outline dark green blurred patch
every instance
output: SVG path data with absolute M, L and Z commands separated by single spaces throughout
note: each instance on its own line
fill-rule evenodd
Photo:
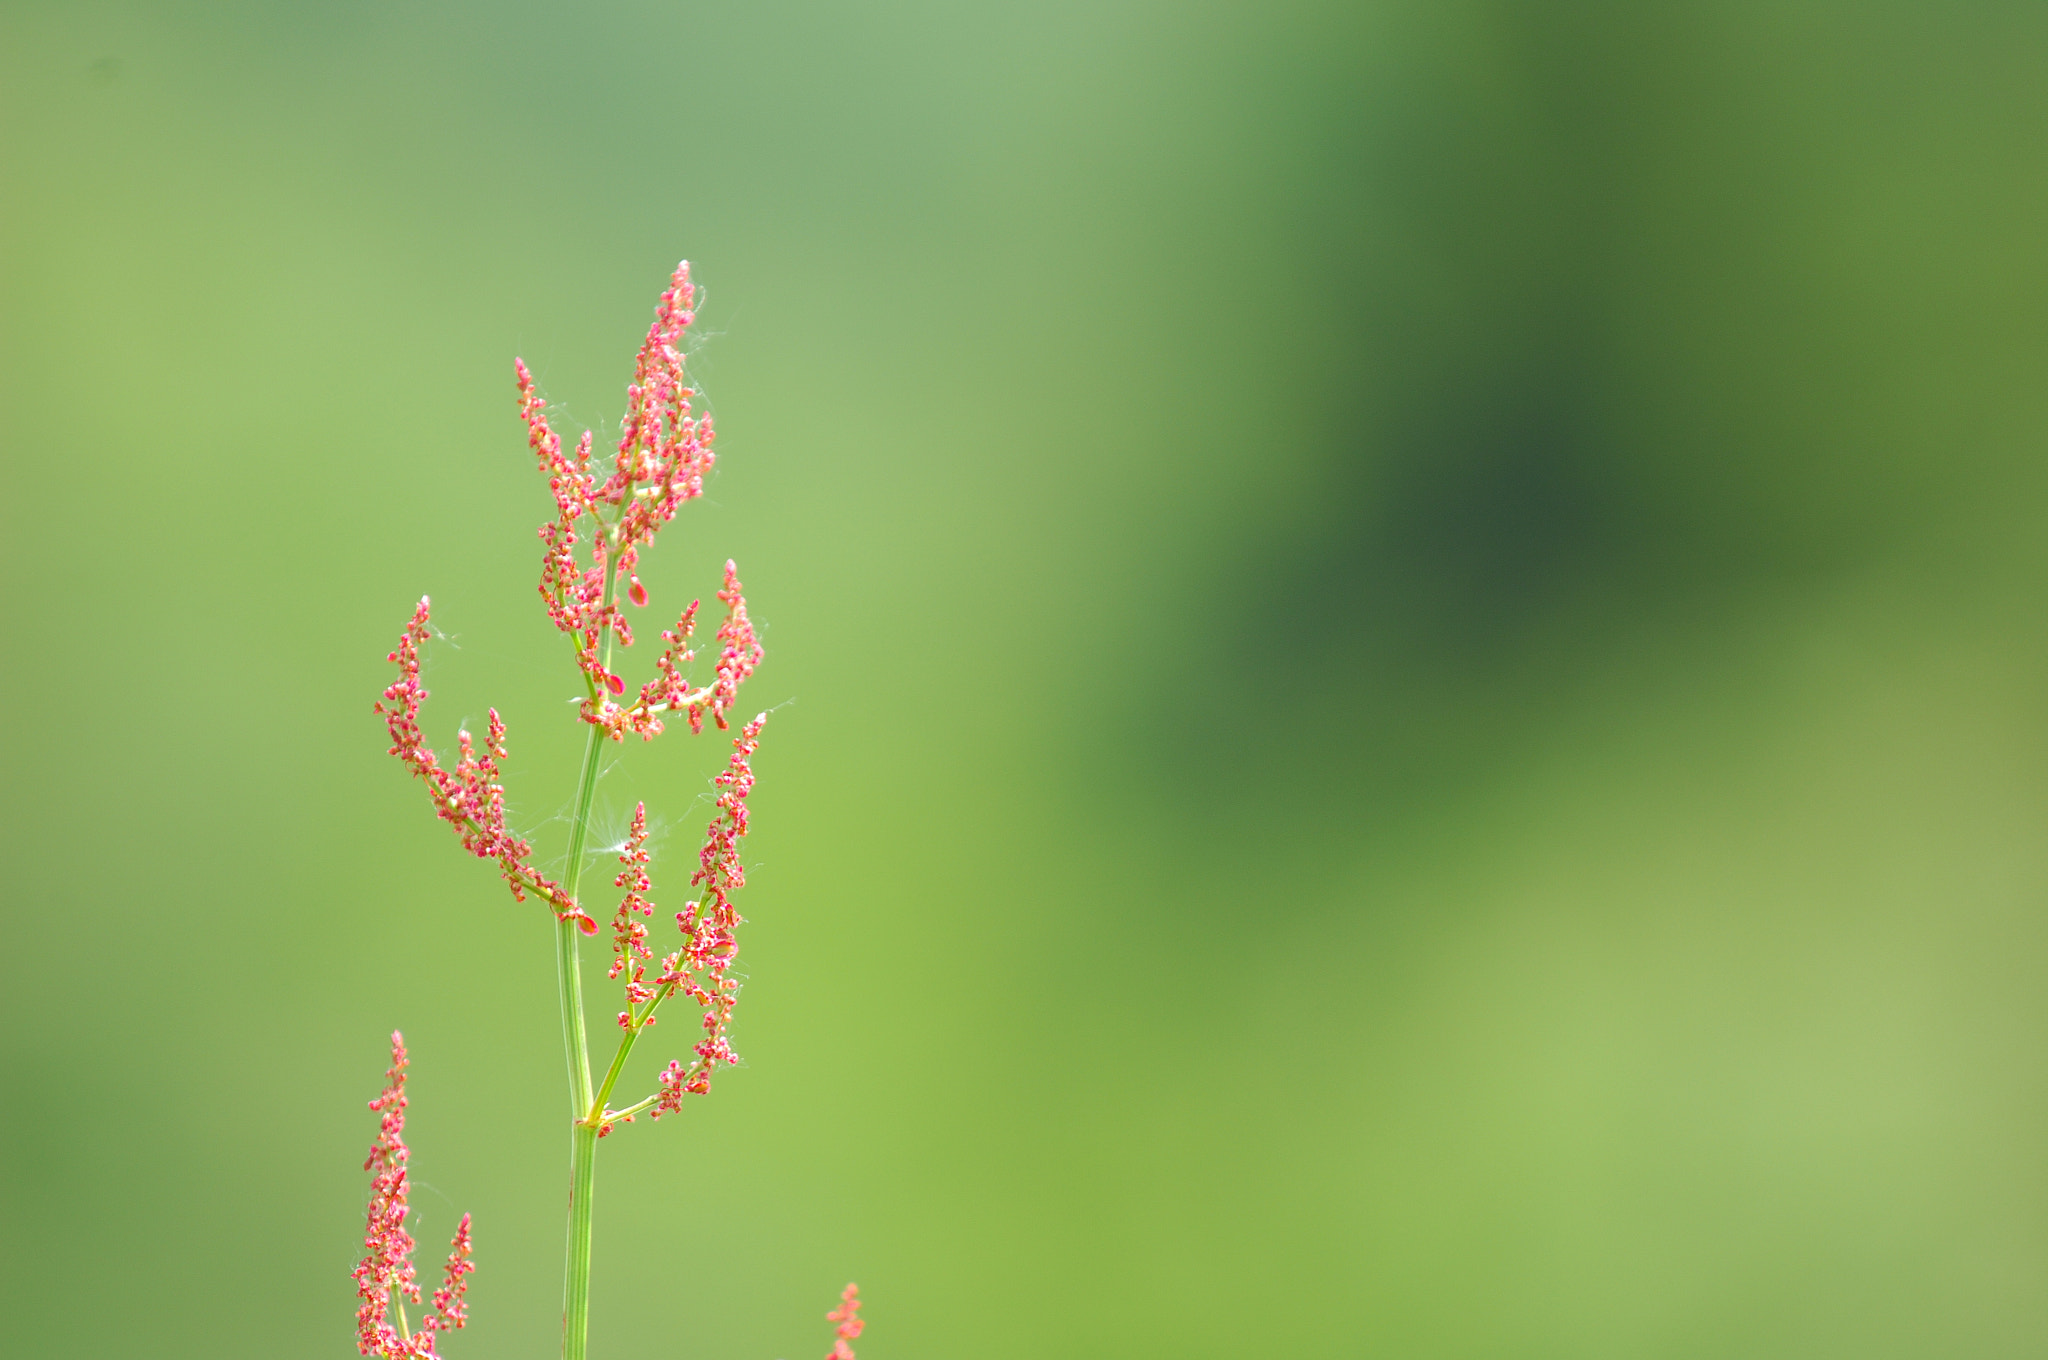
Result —
M 435 596 L 431 737 L 498 705 L 511 725 L 516 816 L 554 856 L 575 748 L 562 657 L 530 595 L 542 506 L 511 409 L 510 356 L 523 353 L 560 411 L 608 423 L 661 277 L 687 251 L 710 287 L 699 368 L 721 428 L 719 478 L 646 566 L 660 611 L 707 591 L 735 555 L 771 648 L 755 693 L 779 709 L 761 759 L 737 1070 L 686 1120 L 609 1139 L 600 1176 L 600 1351 L 799 1356 L 847 1277 L 870 1299 L 865 1355 L 2024 1355 L 2042 1332 L 2046 861 L 2039 366 L 2048 349 L 2041 15 L 2023 6 L 873 7 L 773 4 L 505 10 L 375 3 L 342 8 L 17 6 L 0 15 L 0 408 L 5 410 L 10 920 L 3 1209 L 14 1337 L 35 1354 L 346 1353 L 366 1111 L 391 1026 L 412 1040 L 422 1235 L 477 1213 L 476 1325 L 447 1352 L 552 1353 L 563 1189 L 560 1068 L 546 931 L 461 855 L 386 757 L 369 704 L 411 600 Z M 643 796 L 663 830 L 657 901 L 688 865 L 716 740 L 629 751 L 600 796 L 616 822 Z

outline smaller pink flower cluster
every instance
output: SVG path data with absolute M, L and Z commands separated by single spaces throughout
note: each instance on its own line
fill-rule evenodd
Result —
M 439 1360 L 433 1346 L 436 1332 L 463 1328 L 467 1320 L 466 1277 L 473 1271 L 470 1216 L 464 1213 L 452 1242 L 442 1286 L 433 1293 L 433 1308 L 415 1334 L 405 1324 L 403 1300 L 422 1301 L 412 1256 L 416 1242 L 406 1230 L 409 1151 L 403 1139 L 407 1056 L 401 1033 L 394 1031 L 387 1087 L 368 1107 L 382 1114 L 379 1131 L 363 1168 L 373 1172 L 365 1235 L 366 1256 L 352 1271 L 361 1301 L 357 1316 L 359 1353 L 394 1360 Z M 395 1326 L 390 1315 L 395 1305 L 399 1317 Z
M 735 931 L 742 920 L 730 896 L 745 884 L 745 871 L 738 851 L 748 825 L 747 799 L 756 781 L 749 759 L 756 752 L 767 715 L 762 712 L 743 728 L 728 766 L 715 780 L 721 791 L 691 885 L 704 887 L 703 897 L 676 915 L 677 925 L 687 939 L 685 947 L 664 959 L 660 980 L 693 997 L 702 1006 L 705 1037 L 694 1046 L 696 1061 L 686 1067 L 677 1060 L 658 1076 L 659 1092 L 651 1117 L 680 1111 L 684 1095 L 708 1093 L 712 1074 L 719 1063 L 736 1064 L 739 1060 L 729 1045 L 727 1030 L 739 990 L 739 980 L 729 972 L 739 949 Z
M 739 687 L 759 665 L 765 653 L 748 615 L 735 563 L 728 560 L 717 598 L 728 607 L 716 636 L 721 649 L 712 684 L 693 691 L 681 671 L 695 658 L 689 646 L 700 601 L 692 601 L 673 628 L 660 635 L 668 645 L 657 658 L 657 678 L 643 686 L 637 701 L 628 707 L 602 701 L 591 720 L 600 723 L 617 740 L 630 730 L 650 740 L 664 729 L 658 715 L 664 712 L 684 712 L 693 734 L 701 733 L 707 710 L 718 728 L 728 728 L 726 714 L 736 701 Z
M 428 692 L 420 682 L 420 648 L 430 635 L 428 598 L 422 597 L 396 648 L 386 659 L 400 666 L 400 678 L 385 690 L 374 710 L 385 715 L 392 743 L 388 753 L 401 759 L 426 785 L 438 815 L 457 829 L 463 846 L 479 858 L 496 860 L 517 901 L 532 891 L 563 913 L 574 910 L 556 884 L 530 867 L 531 844 L 508 831 L 499 763 L 507 757 L 504 725 L 495 708 L 489 711 L 485 750 L 479 756 L 469 731 L 459 733 L 460 754 L 454 771 L 444 769 L 424 739 L 418 718 Z
M 849 1283 L 842 1294 L 840 1306 L 827 1315 L 827 1320 L 837 1324 L 835 1345 L 824 1360 L 855 1360 L 855 1353 L 848 1343 L 861 1335 L 864 1325 L 858 1314 L 861 1305 L 856 1284 Z
M 717 1065 L 738 1063 L 727 1035 L 740 984 L 731 971 L 739 949 L 735 929 L 743 922 L 731 897 L 746 881 L 739 848 L 748 828 L 747 800 L 756 782 L 751 765 L 767 715 L 762 712 L 741 730 L 728 765 L 713 781 L 721 791 L 691 883 L 706 890 L 675 916 L 686 945 L 663 959 L 658 974 L 649 982 L 646 962 L 652 955 L 642 917 L 652 916 L 645 805 L 637 804 L 631 830 L 619 856 L 623 869 L 613 882 L 626 891 L 613 917 L 613 961 L 607 978 L 625 976 L 625 1008 L 617 1016 L 629 1047 L 638 1033 L 655 1025 L 657 1008 L 676 993 L 688 994 L 702 1006 L 704 1037 L 695 1045 L 693 1062 L 672 1061 L 657 1077 L 657 1093 L 620 1111 L 606 1107 L 597 1126 L 600 1138 L 647 1110 L 653 1118 L 680 1111 L 684 1095 L 707 1093 Z
M 654 907 L 645 895 L 652 885 L 646 867 L 652 858 L 645 847 L 647 832 L 645 803 L 637 803 L 630 833 L 618 859 L 624 867 L 613 884 L 627 890 L 613 918 L 615 958 L 606 976 L 610 980 L 631 969 L 625 985 L 625 997 L 629 1009 L 618 1016 L 621 1028 L 632 1028 L 632 1011 L 655 997 L 655 989 L 645 982 L 645 961 L 652 958 L 646 923 L 636 917 L 652 917 Z M 645 1024 L 655 1023 L 650 1013 Z

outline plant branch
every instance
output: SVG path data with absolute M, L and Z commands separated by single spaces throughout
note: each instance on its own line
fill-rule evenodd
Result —
M 648 1002 L 645 1010 L 636 1016 L 628 1010 L 629 1024 L 620 1041 L 618 1049 L 584 1121 L 598 1127 L 615 1121 L 616 1115 L 606 1110 L 606 1104 L 640 1032 L 646 1027 L 659 1005 L 677 990 L 676 982 L 663 985 Z

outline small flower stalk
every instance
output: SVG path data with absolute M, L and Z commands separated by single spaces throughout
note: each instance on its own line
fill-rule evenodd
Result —
M 465 1327 L 467 1277 L 473 1270 L 470 1215 L 462 1215 L 444 1269 L 444 1280 L 416 1332 L 410 1328 L 404 1303 L 421 1304 L 422 1297 L 412 1256 L 416 1243 L 404 1224 L 408 1214 L 409 1150 L 403 1138 L 407 1098 L 404 1090 L 408 1060 L 401 1033 L 391 1034 L 391 1066 L 387 1071 L 387 1086 L 368 1108 L 381 1114 L 379 1130 L 363 1168 L 373 1173 L 364 1240 L 365 1256 L 353 1272 L 361 1302 L 356 1316 L 359 1353 L 391 1360 L 441 1360 L 435 1349 L 435 1334 Z
M 581 890 L 601 748 L 632 734 L 650 742 L 678 718 L 692 734 L 733 728 L 739 693 L 766 656 L 734 563 L 727 562 L 715 598 L 722 609 L 709 676 L 693 680 L 700 601 L 678 609 L 632 697 L 620 654 L 637 640 L 629 613 L 653 602 L 639 567 L 660 531 L 702 490 L 715 462 L 713 421 L 697 412 L 681 349 L 697 296 L 685 261 L 665 288 L 636 357 L 617 449 L 599 462 L 590 432 L 565 447 L 529 367 L 514 360 L 518 413 L 554 507 L 537 531 L 543 548 L 538 589 L 547 617 L 566 640 L 580 688 L 575 710 L 587 740 L 560 880 L 535 868 L 531 843 L 511 829 L 504 771 L 509 758 L 505 722 L 492 708 L 481 743 L 463 730 L 452 768 L 429 746 L 422 730 L 422 653 L 434 635 L 428 598 L 420 599 L 388 659 L 399 671 L 374 708 L 385 719 L 390 751 L 426 789 L 433 810 L 471 854 L 494 863 L 516 902 L 539 901 L 552 918 L 570 1083 L 571 1183 L 563 1342 L 564 1360 L 584 1360 L 588 1316 L 592 1197 L 596 1142 L 644 1112 L 654 1120 L 683 1111 L 685 1097 L 707 1094 L 718 1069 L 739 1062 L 728 1036 L 739 991 L 736 893 L 746 884 L 742 851 L 765 712 L 738 725 L 685 901 L 672 914 L 677 934 L 659 945 L 646 804 L 637 805 L 611 884 L 623 893 L 610 916 L 612 958 L 605 979 L 621 987 L 617 1049 L 602 1075 L 590 1063 L 578 942 L 601 929 Z M 462 1220 L 439 1288 L 416 1331 L 408 1328 L 405 1304 L 421 1301 L 405 1227 L 404 1049 L 394 1034 L 391 1084 L 373 1105 L 385 1119 L 367 1168 L 375 1172 L 363 1263 L 357 1268 L 359 1345 L 364 1355 L 431 1358 L 436 1335 L 465 1325 L 464 1285 L 470 1269 L 469 1219 Z M 635 1100 L 611 1104 L 639 1039 L 679 994 L 696 1005 L 697 1034 Z M 851 1285 L 837 1313 L 840 1358 L 861 1328 Z
M 855 1360 L 855 1354 L 849 1343 L 859 1338 L 865 1325 L 858 1315 L 861 1305 L 856 1284 L 850 1282 L 842 1293 L 840 1306 L 827 1314 L 827 1320 L 837 1324 L 835 1344 L 824 1360 Z

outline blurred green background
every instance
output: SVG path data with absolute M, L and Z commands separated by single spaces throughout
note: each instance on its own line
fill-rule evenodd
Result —
M 707 286 L 697 370 L 721 429 L 719 474 L 648 561 L 652 619 L 741 566 L 770 651 L 750 699 L 781 705 L 760 759 L 735 1070 L 679 1121 L 627 1128 L 602 1155 L 593 1354 L 795 1359 L 827 1349 L 826 1307 L 850 1277 L 870 1300 L 862 1356 L 2002 1356 L 2048 1354 L 2048 650 L 2043 431 L 2048 418 L 2048 11 L 2034 5 L 1237 4 L 153 5 L 0 5 L 0 405 L 5 421 L 6 970 L 0 1198 L 10 1354 L 198 1356 L 349 1355 L 369 1113 L 392 1026 L 413 1044 L 412 1139 L 423 1257 L 473 1210 L 482 1264 L 451 1359 L 555 1354 L 567 1140 L 549 930 L 435 824 L 369 711 L 411 602 L 435 597 L 429 736 L 504 711 L 516 818 L 556 857 L 579 738 L 566 659 L 532 596 L 545 498 L 513 411 L 515 352 L 568 418 L 610 430 L 657 290 L 683 254 Z M 608 836 L 645 797 L 663 833 L 656 900 L 678 899 L 725 745 L 678 734 L 624 756 L 599 793 Z

